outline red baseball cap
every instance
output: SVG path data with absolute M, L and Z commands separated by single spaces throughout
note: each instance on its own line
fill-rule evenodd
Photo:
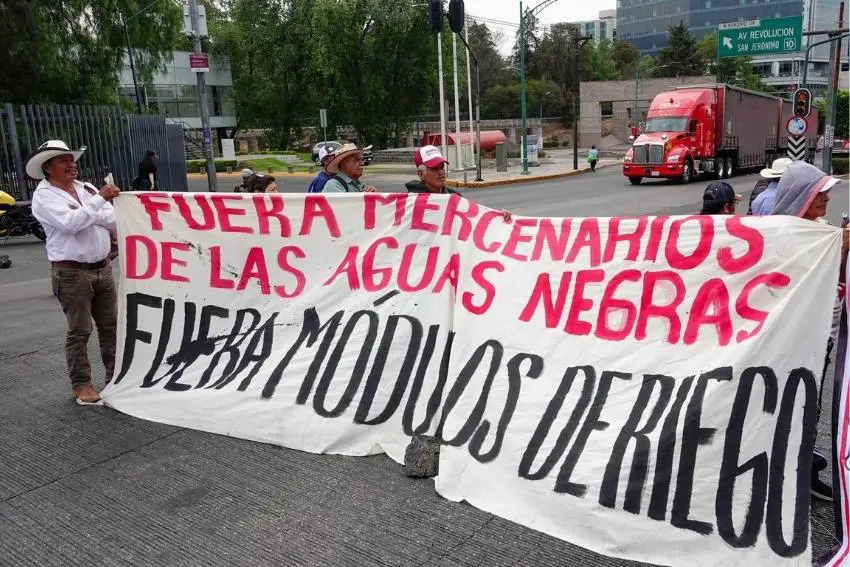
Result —
M 432 145 L 427 145 L 418 149 L 415 153 L 414 158 L 414 162 L 417 167 L 423 165 L 429 168 L 436 168 L 448 163 L 449 163 L 442 155 L 439 149 Z

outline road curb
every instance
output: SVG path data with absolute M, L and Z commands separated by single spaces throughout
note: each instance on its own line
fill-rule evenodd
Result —
M 543 181 L 571 177 L 591 172 L 590 167 L 566 172 L 534 176 L 515 177 L 506 179 L 490 181 L 475 181 L 465 182 L 454 180 L 447 180 L 445 185 L 456 188 L 483 188 L 519 184 L 531 182 Z M 614 163 L 597 166 L 596 170 L 622 165 L 619 163 Z

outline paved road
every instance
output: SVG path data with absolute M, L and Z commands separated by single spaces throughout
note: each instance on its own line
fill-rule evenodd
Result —
M 578 565 L 625 566 L 638 564 L 603 557 L 464 505 L 439 499 L 431 482 L 404 478 L 399 466 L 384 457 L 354 458 L 310 454 L 148 422 L 102 408 L 81 408 L 70 400 L 63 356 L 64 319 L 50 291 L 43 245 L 18 239 L 0 248 L 16 262 L 10 270 L 0 270 L 0 513 L 0 565 L 85 565 L 232 565 L 425 566 L 438 567 Z M 698 210 L 703 182 L 685 186 L 655 183 L 633 187 L 613 168 L 558 181 L 467 191 L 467 195 L 491 207 L 506 208 L 524 215 L 595 215 L 692 212 Z M 817 554 L 832 544 L 830 506 L 814 503 L 813 544 Z M 747 194 L 756 178 L 735 178 L 736 190 Z M 834 205 L 847 202 L 847 184 L 833 191 Z M 840 219 L 841 205 L 833 207 L 831 218 Z M 827 449 L 829 440 L 822 435 L 818 444 Z M 91 360 L 96 360 L 94 339 L 91 344 Z

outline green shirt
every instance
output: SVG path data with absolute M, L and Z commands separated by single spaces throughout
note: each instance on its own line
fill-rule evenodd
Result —
M 343 173 L 339 172 L 327 182 L 322 190 L 323 193 L 328 192 L 362 192 L 365 185 L 358 180 L 354 180 Z

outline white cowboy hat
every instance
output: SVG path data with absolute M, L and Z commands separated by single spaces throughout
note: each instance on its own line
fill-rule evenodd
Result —
M 361 150 L 354 144 L 348 143 L 341 146 L 339 149 L 332 153 L 333 157 L 332 161 L 328 164 L 327 169 L 328 172 L 333 174 L 338 173 L 341 162 L 355 153 L 361 153 Z
M 60 140 L 49 140 L 41 145 L 31 156 L 26 163 L 25 169 L 28 176 L 34 179 L 43 179 L 45 175 L 42 169 L 42 165 L 53 158 L 62 155 L 72 155 L 75 162 L 83 155 L 86 150 L 85 146 L 77 150 L 70 150 L 66 144 Z
M 774 160 L 770 168 L 761 169 L 760 176 L 769 179 L 778 179 L 784 174 L 787 169 L 789 164 L 793 161 L 789 158 L 779 158 Z

